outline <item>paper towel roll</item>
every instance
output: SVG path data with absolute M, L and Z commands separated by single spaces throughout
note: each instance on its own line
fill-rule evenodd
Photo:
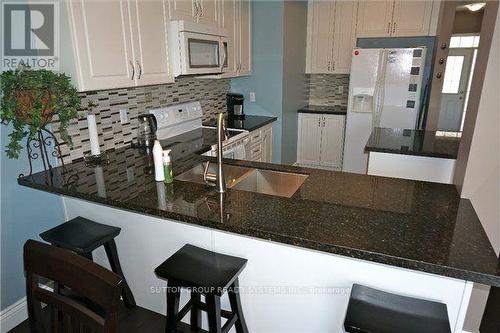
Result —
M 100 155 L 100 150 L 98 138 L 97 128 L 95 116 L 96 115 L 90 114 L 87 117 L 90 144 L 91 148 L 91 154 L 94 155 Z

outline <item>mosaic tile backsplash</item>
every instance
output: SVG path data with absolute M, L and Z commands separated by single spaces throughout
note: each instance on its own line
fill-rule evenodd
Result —
M 226 94 L 230 88 L 230 79 L 200 79 L 187 77 L 176 79 L 175 83 L 170 84 L 138 87 L 101 91 L 85 92 L 81 93 L 82 108 L 79 112 L 79 117 L 71 122 L 68 131 L 74 143 L 72 148 L 65 144 L 61 145 L 63 159 L 67 163 L 82 157 L 85 153 L 90 152 L 89 136 L 86 117 L 87 113 L 85 108 L 90 100 L 97 105 L 94 109 L 99 136 L 100 150 L 104 151 L 129 145 L 136 136 L 138 114 L 144 114 L 150 109 L 198 100 L 200 101 L 204 112 L 203 121 L 214 119 L 220 111 L 226 111 Z M 120 109 L 128 109 L 129 122 L 124 124 L 120 122 Z M 54 119 L 54 127 L 57 137 L 58 120 Z
M 348 102 L 349 80 L 349 74 L 311 74 L 307 75 L 308 85 L 309 105 L 343 106 L 347 107 Z M 343 92 L 339 94 L 338 89 L 339 86 L 343 86 Z

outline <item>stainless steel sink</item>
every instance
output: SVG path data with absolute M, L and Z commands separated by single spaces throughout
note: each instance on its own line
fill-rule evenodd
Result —
M 308 176 L 303 174 L 292 173 L 242 167 L 224 164 L 223 167 L 227 187 L 233 189 L 245 191 L 261 193 L 275 196 L 290 197 L 294 194 L 303 183 Z M 198 183 L 204 183 L 203 177 L 204 167 L 202 163 L 174 178 L 181 181 L 186 181 Z M 216 164 L 210 164 L 209 172 L 215 172 Z
M 308 176 L 308 175 L 260 169 L 253 169 L 253 172 L 245 174 L 238 182 L 231 186 L 232 189 L 261 193 L 275 196 L 290 197 L 294 194 L 303 183 Z
M 228 165 L 224 164 L 223 167 L 226 184 L 229 188 L 246 174 L 254 171 L 255 169 L 236 166 Z M 185 181 L 203 184 L 205 183 L 203 176 L 204 174 L 204 164 L 199 164 L 191 169 L 175 177 L 176 180 Z M 217 163 L 210 163 L 209 170 L 210 173 L 216 173 Z

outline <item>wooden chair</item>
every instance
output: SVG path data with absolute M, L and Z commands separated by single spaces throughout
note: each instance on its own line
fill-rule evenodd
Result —
M 75 253 L 33 240 L 28 240 L 24 246 L 24 265 L 26 277 L 26 290 L 30 329 L 32 333 L 52 332 L 56 333 L 61 332 L 104 332 L 108 333 L 117 332 L 117 314 L 122 288 L 122 278 L 116 274 Z M 39 286 L 40 277 L 54 281 L 54 284 L 61 285 L 70 288 L 73 293 L 83 296 L 94 305 L 92 310 L 81 303 L 65 295 L 44 289 Z M 48 317 L 50 313 L 50 320 L 43 320 Z M 47 306 L 42 309 L 42 303 Z

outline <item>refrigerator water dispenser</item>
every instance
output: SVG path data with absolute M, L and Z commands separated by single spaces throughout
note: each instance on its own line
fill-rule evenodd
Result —
M 353 101 L 352 112 L 363 113 L 370 113 L 372 112 L 373 102 L 373 95 L 365 94 L 357 94 L 353 96 Z

